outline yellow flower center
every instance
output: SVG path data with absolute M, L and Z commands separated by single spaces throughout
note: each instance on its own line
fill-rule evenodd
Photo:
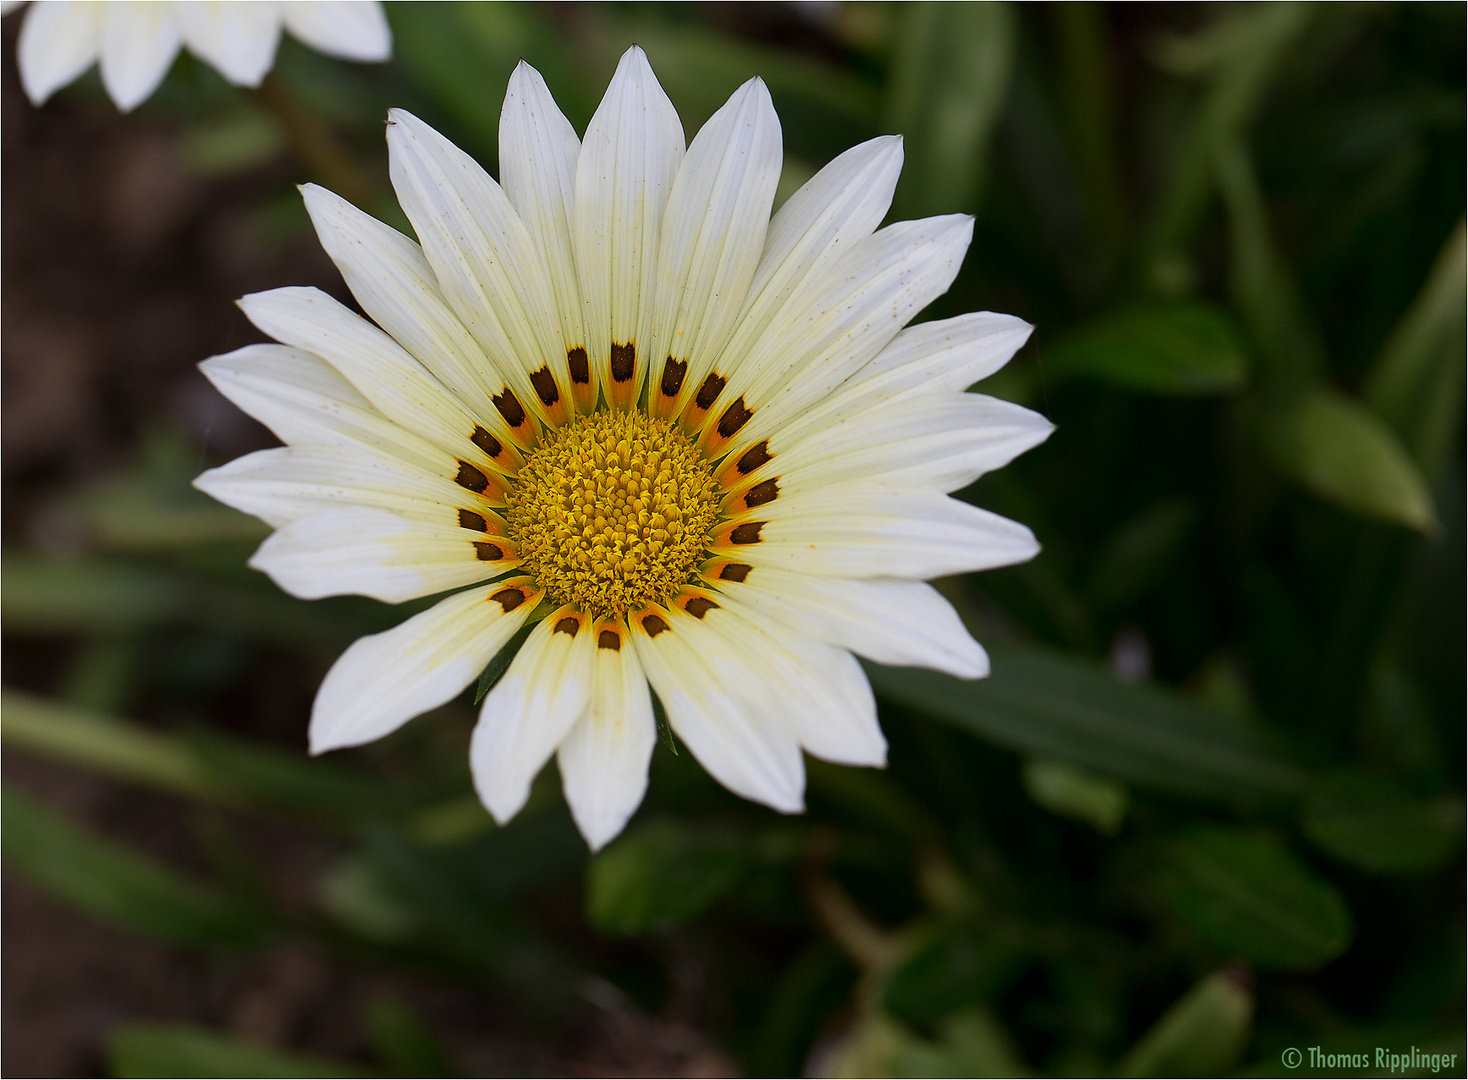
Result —
M 686 584 L 705 555 L 706 543 L 720 513 L 717 486 L 709 463 L 675 423 L 636 412 L 613 411 L 578 417 L 547 434 L 530 454 L 506 496 L 508 529 L 530 574 L 552 600 L 604 617 L 614 617 L 654 602 L 667 602 Z

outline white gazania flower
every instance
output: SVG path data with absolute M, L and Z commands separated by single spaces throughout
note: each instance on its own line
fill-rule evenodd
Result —
M 17 44 L 18 70 L 27 96 L 38 106 L 98 61 L 104 86 L 117 107 L 126 113 L 148 98 L 162 81 L 183 46 L 237 85 L 256 87 L 273 65 L 282 27 L 305 44 L 328 55 L 364 62 L 386 61 L 391 56 L 391 33 L 378 0 L 55 0 L 36 0 L 26 13 Z
M 213 384 L 287 443 L 202 474 L 196 486 L 276 527 L 251 561 L 294 596 L 362 594 L 390 602 L 463 589 L 393 630 L 358 640 L 327 674 L 312 711 L 313 752 L 370 742 L 461 693 L 524 625 L 535 626 L 483 706 L 470 751 L 477 792 L 497 820 L 511 819 L 554 752 L 573 817 L 594 849 L 618 834 L 643 797 L 656 734 L 650 683 L 678 740 L 728 789 L 786 813 L 803 808 L 803 751 L 833 762 L 880 767 L 886 750 L 869 685 L 852 652 L 886 664 L 928 666 L 968 679 L 986 675 L 989 662 L 945 600 L 921 579 L 1022 562 L 1038 551 L 1029 529 L 945 495 L 1047 438 L 1052 426 L 1037 413 L 963 389 L 1002 366 L 1031 333 L 1021 319 L 984 312 L 902 329 L 952 282 L 971 238 L 972 220 L 960 214 L 877 227 L 887 211 L 903 158 L 898 137 L 877 138 L 841 154 L 769 217 L 781 165 L 780 125 L 763 82 L 746 82 L 685 149 L 681 123 L 639 48 L 626 53 L 581 142 L 535 71 L 522 63 L 511 78 L 500 127 L 501 183 L 418 118 L 394 110 L 388 125 L 392 183 L 422 246 L 317 186 L 303 189 L 318 234 L 372 324 L 314 288 L 284 288 L 243 298 L 244 313 L 281 344 L 250 346 L 202 365 Z

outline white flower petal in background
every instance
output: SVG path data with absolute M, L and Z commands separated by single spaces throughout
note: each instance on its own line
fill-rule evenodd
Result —
M 383 9 L 379 3 L 360 0 L 289 0 L 278 5 L 287 32 L 316 51 L 339 58 L 363 62 L 382 62 L 391 58 L 392 37 Z
M 225 0 L 179 0 L 172 10 L 189 50 L 212 66 L 234 84 L 253 87 L 258 85 L 272 66 L 279 42 L 281 26 L 280 9 L 265 3 L 242 3 Z
M 33 104 L 39 105 L 99 60 L 104 88 L 120 110 L 130 111 L 149 97 L 165 77 L 182 45 L 236 85 L 258 87 L 274 63 L 283 28 L 313 49 L 345 59 L 367 62 L 387 61 L 391 54 L 391 34 L 379 0 L 38 0 L 25 13 L 17 47 L 17 60 L 23 87 Z M 1 14 L 21 5 L 8 3 Z
M 104 4 L 102 10 L 100 53 L 100 70 L 103 83 L 110 97 L 124 111 L 129 111 L 152 94 L 167 73 L 181 46 L 180 26 L 161 5 Z
M 25 14 L 17 44 L 17 62 L 23 88 L 32 102 L 38 105 L 86 71 L 98 58 L 101 40 L 102 5 L 86 0 L 40 0 Z
M 683 128 L 639 48 L 627 52 L 581 141 L 534 70 L 522 63 L 511 76 L 500 123 L 501 183 L 418 118 L 394 109 L 388 128 L 392 182 L 423 247 L 318 186 L 303 190 L 321 241 L 374 326 L 317 289 L 280 288 L 240 301 L 254 325 L 284 344 L 250 346 L 202 365 L 213 384 L 287 443 L 203 473 L 196 486 L 276 527 L 251 561 L 295 596 L 361 594 L 392 602 L 475 585 L 393 631 L 355 644 L 324 683 L 311 729 L 315 749 L 366 741 L 455 696 L 522 623 L 540 619 L 483 703 L 469 753 L 477 794 L 499 822 L 514 817 L 553 754 L 573 818 L 594 850 L 617 836 L 641 803 L 656 742 L 654 692 L 677 741 L 727 789 L 785 814 L 804 808 L 805 753 L 841 764 L 882 767 L 888 748 L 858 655 L 977 679 L 990 664 L 949 603 L 922 579 L 1018 563 L 1039 551 L 1030 529 L 947 495 L 1046 439 L 1052 426 L 1035 412 L 965 389 L 1004 365 L 1032 330 L 1014 317 L 982 312 L 910 328 L 908 322 L 952 283 L 972 236 L 972 220 L 959 214 L 877 227 L 889 208 L 903 155 L 900 138 L 877 138 L 841 154 L 769 217 L 781 161 L 778 117 L 760 80 L 745 83 L 684 149 Z M 512 621 L 482 599 L 509 580 L 525 601 Z

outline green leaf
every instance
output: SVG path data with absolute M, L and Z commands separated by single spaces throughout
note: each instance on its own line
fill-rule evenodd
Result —
M 264 164 L 279 155 L 286 147 L 285 133 L 279 120 L 275 116 L 241 98 L 238 105 L 208 117 L 185 130 L 180 145 L 185 162 L 192 171 L 209 177 L 236 174 Z
M 220 793 L 208 771 L 178 738 L 92 711 L 51 701 L 20 691 L 7 689 L 0 693 L 0 712 L 4 712 L 0 733 L 8 746 L 135 783 L 194 797 L 216 798 Z
M 1247 984 L 1247 971 L 1221 971 L 1205 977 L 1173 1005 L 1140 1039 L 1117 1066 L 1117 1075 L 1124 1077 L 1202 1077 L 1227 1075 L 1236 1066 L 1248 1042 L 1255 1002 Z
M 1275 390 L 1295 392 L 1324 376 L 1326 357 L 1321 337 L 1298 291 L 1294 278 L 1275 248 L 1265 203 L 1256 177 L 1251 155 L 1241 136 L 1236 136 L 1218 147 L 1217 178 L 1228 215 L 1230 231 L 1229 283 L 1232 300 L 1248 329 L 1258 354 L 1261 380 Z
M 212 782 L 244 803 L 258 807 L 278 809 L 323 822 L 359 822 L 404 814 L 421 800 L 373 774 L 338 763 L 310 758 L 304 750 L 292 753 L 202 727 L 187 729 L 182 739 L 209 774 Z
M 1113 57 L 1118 53 L 1102 6 L 1077 2 L 1052 9 L 1057 36 L 1060 98 L 1077 171 L 1100 246 L 1109 251 L 1118 247 L 1126 235 L 1127 209 L 1118 151 Z
M 1357 769 L 1346 769 L 1321 777 L 1313 786 L 1305 802 L 1302 825 L 1305 835 L 1331 855 L 1371 873 L 1407 873 L 1437 868 L 1462 851 L 1463 801 L 1449 797 L 1430 800 L 1413 799 L 1402 787 L 1384 776 Z
M 1280 471 L 1320 498 L 1357 513 L 1433 534 L 1440 528 L 1429 489 L 1404 447 L 1384 424 L 1361 405 L 1331 390 L 1318 390 L 1268 408 L 1262 415 L 1264 443 Z
M 941 1026 L 937 1043 L 908 1039 L 899 1043 L 892 1056 L 891 1075 L 895 1077 L 1010 1077 L 1027 1075 L 1029 1071 L 1018 1054 L 1011 1038 L 1000 1022 L 987 1010 L 973 1009 L 949 1016 Z
M 736 885 L 748 868 L 749 860 L 736 842 L 670 821 L 652 821 L 630 830 L 593 859 L 587 877 L 588 916 L 593 924 L 605 933 L 622 936 L 676 928 L 693 918 Z
M 114 1028 L 108 1040 L 107 1054 L 112 1075 L 123 1078 L 188 1077 L 228 1078 L 244 1077 L 277 1078 L 329 1078 L 364 1077 L 372 1074 L 356 1066 L 300 1054 L 283 1052 L 226 1035 L 200 1026 L 182 1023 L 130 1023 Z
M 420 942 L 447 962 L 482 977 L 486 972 L 512 986 L 526 1005 L 538 1009 L 562 1008 L 581 976 L 559 949 L 501 900 L 504 890 L 475 881 L 477 870 L 523 879 L 537 871 L 530 852 L 496 843 L 522 825 L 524 813 L 510 826 L 483 836 L 460 853 L 424 850 L 383 826 L 367 828 L 363 854 L 370 859 L 383 891 L 409 910 L 421 929 Z M 544 833 L 539 834 L 541 848 L 560 847 L 546 842 Z
M 407 1077 L 446 1077 L 456 1075 L 449 1056 L 423 1018 L 403 1000 L 394 996 L 376 997 L 367 1004 L 363 1020 L 364 1033 L 383 1062 L 397 1075 Z
M 931 671 L 866 665 L 874 689 L 883 699 L 954 725 L 987 740 L 1031 756 L 1057 760 L 1150 789 L 1230 802 L 1295 796 L 1304 787 L 1305 773 L 1281 754 L 1259 731 L 1170 690 L 1119 683 L 1104 666 L 1042 649 L 1003 645 L 990 647 L 993 674 L 987 679 L 969 682 Z
M 987 1010 L 971 1009 L 952 1014 L 940 1027 L 938 1040 L 926 1040 L 895 1019 L 875 1009 L 861 1018 L 850 1033 L 827 1074 L 839 1077 L 1019 1077 L 1032 1075 L 1002 1024 Z
M 1090 378 L 1135 390 L 1171 396 L 1202 396 L 1235 392 L 1245 385 L 1249 365 L 1236 326 L 1226 312 L 1210 304 L 1179 303 L 1144 307 L 1107 315 L 1079 329 L 1046 351 L 1044 361 L 1050 375 Z
M 1208 86 L 1180 142 L 1151 225 L 1148 246 L 1153 253 L 1153 279 L 1184 244 L 1198 224 L 1208 200 L 1216 156 L 1220 148 L 1241 133 L 1288 54 L 1288 46 L 1307 25 L 1312 13 L 1309 5 L 1285 2 L 1228 11 L 1195 40 L 1203 43 L 1203 66 L 1211 67 Z M 1159 59 L 1168 60 L 1167 51 L 1159 50 Z M 1186 50 L 1172 47 L 1174 57 Z M 1152 284 L 1165 287 L 1165 281 L 1155 280 Z
M 298 649 L 337 651 L 368 627 L 340 618 L 342 608 L 320 603 L 305 603 L 273 591 L 231 587 L 203 579 L 143 569 L 120 562 L 86 559 L 49 559 L 7 552 L 0 565 L 5 587 L 0 596 L 0 615 L 11 633 L 74 635 L 125 634 L 164 624 L 198 627 Z
M 927 1029 L 957 1010 L 976 1005 L 993 1003 L 1023 970 L 1025 956 L 1016 946 L 968 924 L 943 926 L 917 943 L 890 975 L 881 995 L 881 1006 L 895 1017 Z
M 849 962 L 827 940 L 816 938 L 785 968 L 771 992 L 756 1039 L 750 1076 L 794 1076 L 802 1074 L 813 1041 L 826 1021 L 846 1005 L 855 975 Z
M 1159 888 L 1170 908 L 1219 951 L 1243 957 L 1263 967 L 1287 970 L 1313 970 L 1344 952 L 1352 937 L 1352 917 L 1339 892 L 1271 838 L 1236 829 L 1200 825 L 1168 844 Z
M 321 906 L 345 926 L 367 938 L 385 941 L 399 941 L 410 937 L 419 927 L 419 920 L 385 880 L 377 863 L 359 853 L 351 853 L 333 862 L 320 877 L 318 888 Z
M 1423 288 L 1391 335 L 1368 375 L 1363 395 L 1370 408 L 1390 426 L 1411 450 L 1416 461 L 1429 473 L 1436 471 L 1460 416 L 1465 348 L 1465 292 L 1468 288 L 1468 229 L 1461 218 L 1444 246 Z
M 1024 763 L 1022 777 L 1027 793 L 1036 804 L 1059 815 L 1085 822 L 1106 836 L 1119 833 L 1130 803 L 1130 794 L 1125 786 L 1062 762 L 1031 758 Z
M 1119 612 L 1130 608 L 1158 586 L 1171 568 L 1199 516 L 1198 510 L 1190 499 L 1176 498 L 1155 503 L 1121 524 L 1101 549 L 1091 575 L 1087 593 L 1092 607 L 1102 612 Z
M 0 611 L 9 632 L 39 634 L 89 633 L 94 634 L 129 632 L 179 616 L 184 609 L 186 590 L 178 578 L 167 574 L 89 560 L 55 560 L 7 552 L 0 566 L 5 588 L 0 593 Z
M 132 722 L 40 698 L 20 691 L 6 690 L 0 696 L 5 718 L 0 733 L 7 745 L 125 780 L 223 805 L 283 810 L 322 821 L 355 821 L 408 812 L 419 800 L 371 775 L 339 764 L 314 759 L 202 728 L 180 736 L 157 731 Z
M 262 928 L 224 897 L 157 862 L 73 824 L 28 797 L 7 789 L 1 791 L 4 857 L 11 867 L 25 878 L 67 904 L 128 930 L 176 944 L 195 945 L 242 945 L 258 939 Z
M 900 218 L 978 209 L 990 142 L 1008 95 L 1017 35 L 1014 15 L 1009 5 L 995 2 L 956 4 L 928 2 L 901 4 L 895 57 L 889 85 L 886 115 L 888 129 L 903 132 L 906 167 L 896 197 Z

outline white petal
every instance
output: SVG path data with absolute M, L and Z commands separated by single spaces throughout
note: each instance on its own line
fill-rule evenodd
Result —
M 737 794 L 788 814 L 803 810 L 804 770 L 797 733 L 774 699 L 767 674 L 684 609 L 653 609 L 630 618 L 631 635 L 641 664 L 663 704 L 673 731 L 714 778 Z
M 317 446 L 282 447 L 254 452 L 198 476 L 192 485 L 225 504 L 255 516 L 278 528 L 333 506 L 372 506 L 427 524 L 462 527 L 467 511 L 484 524 L 484 539 L 491 539 L 489 532 L 503 534 L 502 527 L 483 498 L 448 479 L 443 473 L 453 474 L 454 461 L 445 455 L 445 469 L 434 475 L 383 454 L 361 447 Z
M 254 2 L 243 3 L 226 0 L 180 0 L 176 10 L 184 41 L 191 52 L 213 66 L 233 84 L 253 87 L 258 86 L 272 66 L 278 45 L 280 32 L 280 15 L 274 4 Z
M 931 586 L 923 582 L 876 578 L 862 580 L 815 576 L 772 567 L 735 564 L 741 568 L 729 577 L 721 577 L 718 565 L 712 571 L 711 586 L 794 631 L 852 651 L 884 665 L 930 667 L 968 680 L 988 675 L 988 656 L 969 634 L 951 605 Z
M 498 685 L 487 695 L 471 740 L 470 761 L 476 790 L 487 809 L 502 824 L 514 816 L 528 799 L 531 782 L 588 708 L 593 677 L 595 647 L 589 618 L 564 607 L 536 625 Z
M 738 459 L 725 469 L 726 513 L 739 514 L 745 511 L 740 499 L 745 489 L 776 477 L 780 499 L 857 477 L 885 485 L 929 487 L 948 492 L 962 488 L 986 472 L 997 469 L 1048 438 L 1054 426 L 1037 412 L 985 395 L 962 393 L 919 396 L 877 404 L 837 423 L 822 426 L 801 417 L 768 441 L 768 462 L 752 472 L 740 475 Z
M 410 719 L 450 701 L 462 691 L 513 636 L 536 606 L 540 594 L 521 579 L 470 589 L 447 598 L 391 630 L 359 639 L 336 661 L 322 683 L 313 706 L 309 730 L 311 753 L 316 754 L 339 748 L 364 744 L 389 734 Z
M 1034 328 L 1025 321 L 1009 315 L 987 312 L 974 312 L 944 320 L 929 322 L 903 329 L 886 348 L 849 379 L 839 392 L 844 402 L 869 398 L 872 402 L 917 394 L 960 392 L 1000 370 L 1028 340 Z
M 972 236 L 973 220 L 963 214 L 894 224 L 857 243 L 826 270 L 819 280 L 799 289 L 732 376 L 726 390 L 706 417 L 706 444 L 712 453 L 741 448 L 766 437 L 828 394 L 880 352 L 913 316 L 947 289 L 955 277 Z M 740 401 L 754 416 L 741 427 L 729 428 L 725 419 Z
M 366 507 L 329 508 L 293 521 L 267 538 L 249 561 L 250 566 L 267 574 L 281 588 L 302 600 L 338 595 L 360 595 L 395 603 L 483 581 L 517 566 L 516 559 L 492 557 L 513 555 L 513 549 L 503 541 L 474 530 L 425 524 L 381 509 Z
M 555 424 L 565 415 L 569 382 L 565 350 L 561 347 L 552 291 L 544 266 L 525 227 L 501 189 L 475 161 L 426 124 L 404 110 L 391 109 L 388 133 L 391 179 L 400 202 L 416 232 L 446 300 L 496 365 L 511 379 L 524 404 Z M 531 389 L 531 376 L 547 369 L 556 385 Z
M 647 681 L 623 623 L 598 623 L 594 628 L 597 643 L 589 708 L 559 748 L 558 761 L 566 800 L 579 829 L 593 851 L 598 850 L 620 833 L 645 796 L 648 780 L 648 768 L 656 741 L 656 728 Z
M 103 4 L 79 0 L 36 0 L 25 14 L 17 44 L 17 61 L 23 88 L 33 104 L 40 105 L 57 90 L 75 80 L 98 58 Z
M 328 363 L 306 352 L 280 345 L 253 345 L 201 362 L 200 369 L 215 387 L 236 406 L 271 429 L 283 442 L 293 445 L 354 446 L 386 453 L 437 474 L 448 456 L 445 451 L 389 421 Z
M 327 55 L 364 62 L 386 61 L 391 57 L 392 45 L 391 32 L 381 5 L 377 0 L 288 0 L 279 5 L 285 28 L 300 41 Z
M 575 212 L 575 176 L 581 146 L 573 128 L 556 105 L 541 75 L 522 60 L 510 77 L 499 128 L 499 156 L 501 183 L 505 194 L 529 232 L 534 247 L 542 256 L 554 297 L 562 352 L 586 347 L 583 305 L 572 245 L 572 224 Z M 581 356 L 573 376 L 587 375 L 585 381 L 572 380 L 572 390 L 581 411 L 590 411 L 596 400 L 596 384 L 590 377 L 588 358 Z
M 121 111 L 128 112 L 150 96 L 166 75 L 181 46 L 181 38 L 174 10 L 167 4 L 155 2 L 114 2 L 105 6 L 101 35 L 100 70 L 103 83 L 109 95 Z
M 473 439 L 482 422 L 391 338 L 316 288 L 288 287 L 244 296 L 238 305 L 259 329 L 282 342 L 321 357 L 338 370 L 386 417 L 481 469 L 500 467 Z
M 760 259 L 782 162 L 780 124 L 764 83 L 756 77 L 743 85 L 706 123 L 691 144 L 674 181 L 660 231 L 648 355 L 651 376 L 649 404 L 656 415 L 675 416 L 701 384 L 733 330 Z M 670 397 L 663 392 L 676 372 L 677 392 Z
M 834 577 L 898 577 L 924 579 L 1015 564 L 1032 558 L 1040 549 L 1028 527 L 933 491 L 895 489 L 856 481 L 774 502 L 753 541 L 739 543 L 739 529 L 752 531 L 757 519 L 721 527 L 710 546 L 718 557 Z
M 493 400 L 503 395 L 507 380 L 487 358 L 439 292 L 436 276 L 416 243 L 325 189 L 310 183 L 300 189 L 324 249 L 334 261 L 363 310 L 470 409 L 500 441 L 530 442 L 531 426 L 527 421 L 512 430 Z
M 814 756 L 845 765 L 885 766 L 887 745 L 878 725 L 875 700 L 865 675 L 852 653 L 795 631 L 726 595 L 718 596 L 718 607 L 704 611 L 699 621 L 722 642 L 725 649 L 740 655 L 749 666 L 750 674 L 760 672 L 760 686 L 768 703 L 769 715 L 780 717 L 796 734 L 802 746 Z
M 651 314 L 651 285 L 659 239 L 658 228 L 685 148 L 684 135 L 675 110 L 657 81 L 642 50 L 635 45 L 623 55 L 614 76 L 587 129 L 577 163 L 574 238 L 576 261 L 581 280 L 591 368 L 611 403 L 625 407 L 635 400 L 650 359 L 644 339 Z M 611 346 L 634 346 L 634 361 L 630 374 L 619 365 L 614 379 L 611 361 Z

